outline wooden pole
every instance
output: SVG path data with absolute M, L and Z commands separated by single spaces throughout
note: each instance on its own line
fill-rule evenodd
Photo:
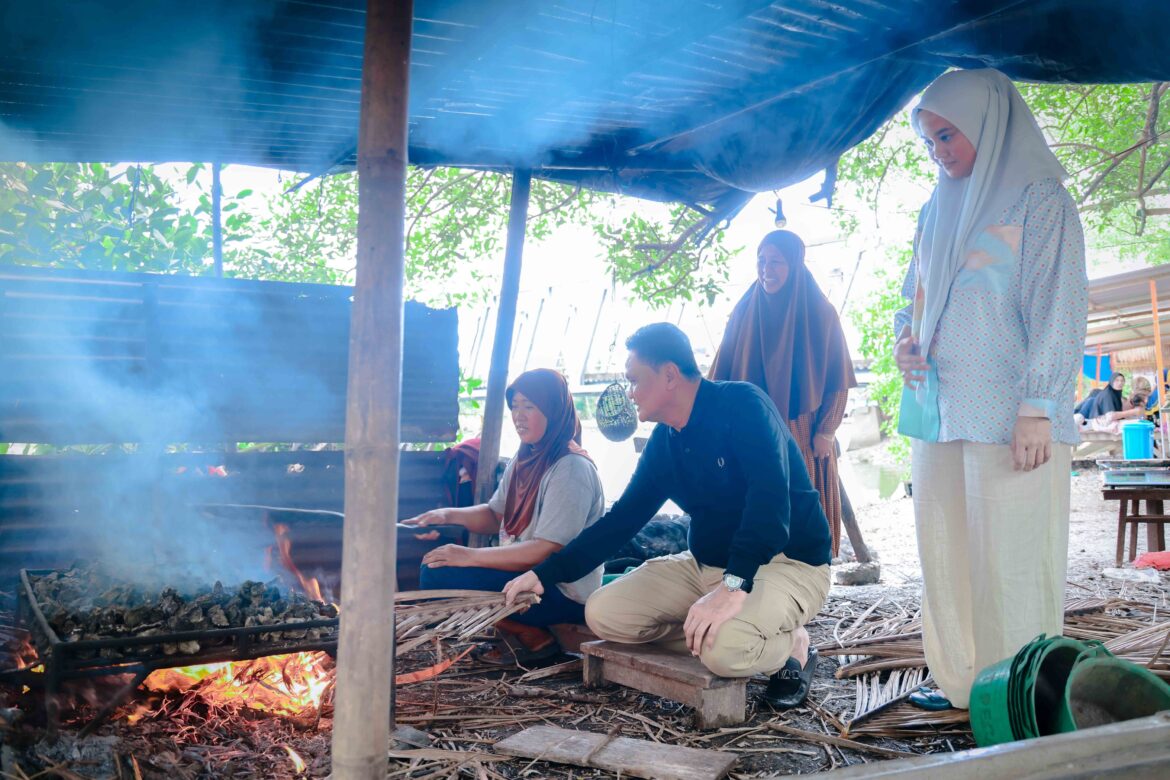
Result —
M 1098 345 L 1097 349 L 1096 376 L 1094 384 L 1094 389 L 1100 385 L 1101 381 L 1103 350 L 1102 345 Z
M 1163 383 L 1164 358 L 1160 328 L 1160 318 L 1156 280 L 1150 279 L 1149 283 L 1153 329 L 1155 344 L 1155 354 L 1156 370 L 1155 385 Z M 1166 444 L 1166 421 L 1163 415 L 1159 415 L 1158 422 L 1159 426 L 1160 458 L 1167 459 Z M 1165 390 L 1164 385 L 1159 393 L 1159 406 L 1165 406 L 1165 401 L 1163 397 Z
M 520 283 L 523 249 L 531 183 L 531 171 L 518 169 L 513 175 L 510 210 L 504 268 L 485 403 L 484 421 L 477 472 L 475 496 L 478 503 L 486 503 L 491 497 L 499 454 L 507 380 Z
M 221 166 L 220 162 L 212 162 L 212 224 L 214 272 L 216 277 L 223 277 L 223 247 Z
M 336 680 L 336 699 L 332 747 L 332 776 L 337 780 L 383 780 L 386 774 L 389 733 L 393 718 L 391 692 L 393 681 L 393 600 L 396 587 L 396 527 L 398 491 L 403 303 L 405 190 L 408 140 L 408 88 L 413 0 L 368 0 L 367 4 L 358 146 L 359 200 L 357 268 L 349 345 L 345 464 L 345 516 L 343 540 L 341 623 Z

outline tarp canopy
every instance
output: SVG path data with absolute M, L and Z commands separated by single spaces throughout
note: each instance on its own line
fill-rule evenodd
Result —
M 1166 0 L 613 0 L 416 0 L 410 94 L 410 159 L 413 164 L 533 169 L 536 176 L 613 192 L 714 206 L 721 215 L 732 212 L 754 192 L 777 188 L 810 176 L 869 135 L 947 66 L 995 66 L 1017 79 L 1062 82 L 1129 82 L 1170 79 Z M 365 0 L 209 0 L 168 4 L 149 0 L 37 0 L 0 3 L 0 159 L 32 161 L 218 161 L 323 173 L 355 164 Z

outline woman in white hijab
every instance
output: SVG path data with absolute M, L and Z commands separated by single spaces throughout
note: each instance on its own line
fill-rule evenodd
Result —
M 911 700 L 928 709 L 967 708 L 971 684 L 981 669 L 1006 657 L 1040 633 L 1062 633 L 1068 530 L 1071 448 L 1078 440 L 1071 412 L 1086 326 L 1087 292 L 1082 231 L 1075 205 L 1061 182 L 1065 175 L 1019 92 L 1004 74 L 991 69 L 948 72 L 927 87 L 911 119 L 941 171 L 936 189 L 922 212 L 904 294 L 913 302 L 898 315 L 895 357 L 904 379 L 901 431 L 912 438 L 912 479 L 919 551 L 924 572 L 923 631 L 927 663 L 940 691 L 919 691 Z

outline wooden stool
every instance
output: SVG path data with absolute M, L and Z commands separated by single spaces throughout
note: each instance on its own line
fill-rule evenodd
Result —
M 724 678 L 714 675 L 695 657 L 671 652 L 651 644 L 622 644 L 605 641 L 583 643 L 581 650 L 584 655 L 583 675 L 585 687 L 597 687 L 608 681 L 685 704 L 695 709 L 696 726 L 707 729 L 744 723 L 747 710 L 747 678 Z
M 1147 550 L 1153 552 L 1165 550 L 1165 524 L 1170 521 L 1170 516 L 1164 514 L 1164 500 L 1170 500 L 1170 488 L 1164 487 L 1129 487 L 1117 488 L 1109 487 L 1102 490 L 1103 498 L 1107 500 L 1119 500 L 1116 557 L 1115 565 L 1121 566 L 1124 560 L 1132 561 L 1137 557 L 1138 535 L 1138 526 L 1145 523 L 1147 531 Z M 1129 550 L 1126 558 L 1125 541 L 1127 526 L 1129 538 Z M 1140 506 L 1142 501 L 1146 501 L 1146 513 L 1142 515 Z M 1129 510 L 1132 501 L 1132 512 Z

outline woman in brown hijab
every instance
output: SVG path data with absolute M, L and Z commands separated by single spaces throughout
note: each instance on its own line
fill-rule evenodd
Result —
M 447 544 L 430 551 L 423 557 L 419 583 L 423 589 L 499 590 L 519 572 L 527 571 L 570 542 L 601 516 L 605 502 L 595 465 L 580 445 L 581 427 L 566 380 L 556 370 L 538 369 L 522 373 L 506 390 L 506 399 L 521 443 L 490 502 L 476 506 L 439 508 L 403 522 L 413 526 L 460 525 L 475 533 L 496 535 L 498 546 L 474 548 Z M 526 612 L 495 625 L 508 648 L 499 647 L 479 656 L 487 662 L 531 664 L 557 654 L 559 649 L 551 633 L 544 628 L 555 623 L 584 623 L 584 602 L 601 584 L 602 568 L 598 568 L 574 582 L 561 584 Z
M 758 279 L 735 306 L 710 373 L 710 379 L 748 381 L 760 387 L 771 397 L 799 446 L 811 479 L 820 494 L 832 534 L 833 555 L 838 554 L 841 524 L 841 503 L 838 479 L 835 433 L 843 419 L 849 389 L 857 385 L 839 316 L 804 265 L 805 247 L 800 237 L 788 231 L 776 230 L 765 236 L 757 251 Z

